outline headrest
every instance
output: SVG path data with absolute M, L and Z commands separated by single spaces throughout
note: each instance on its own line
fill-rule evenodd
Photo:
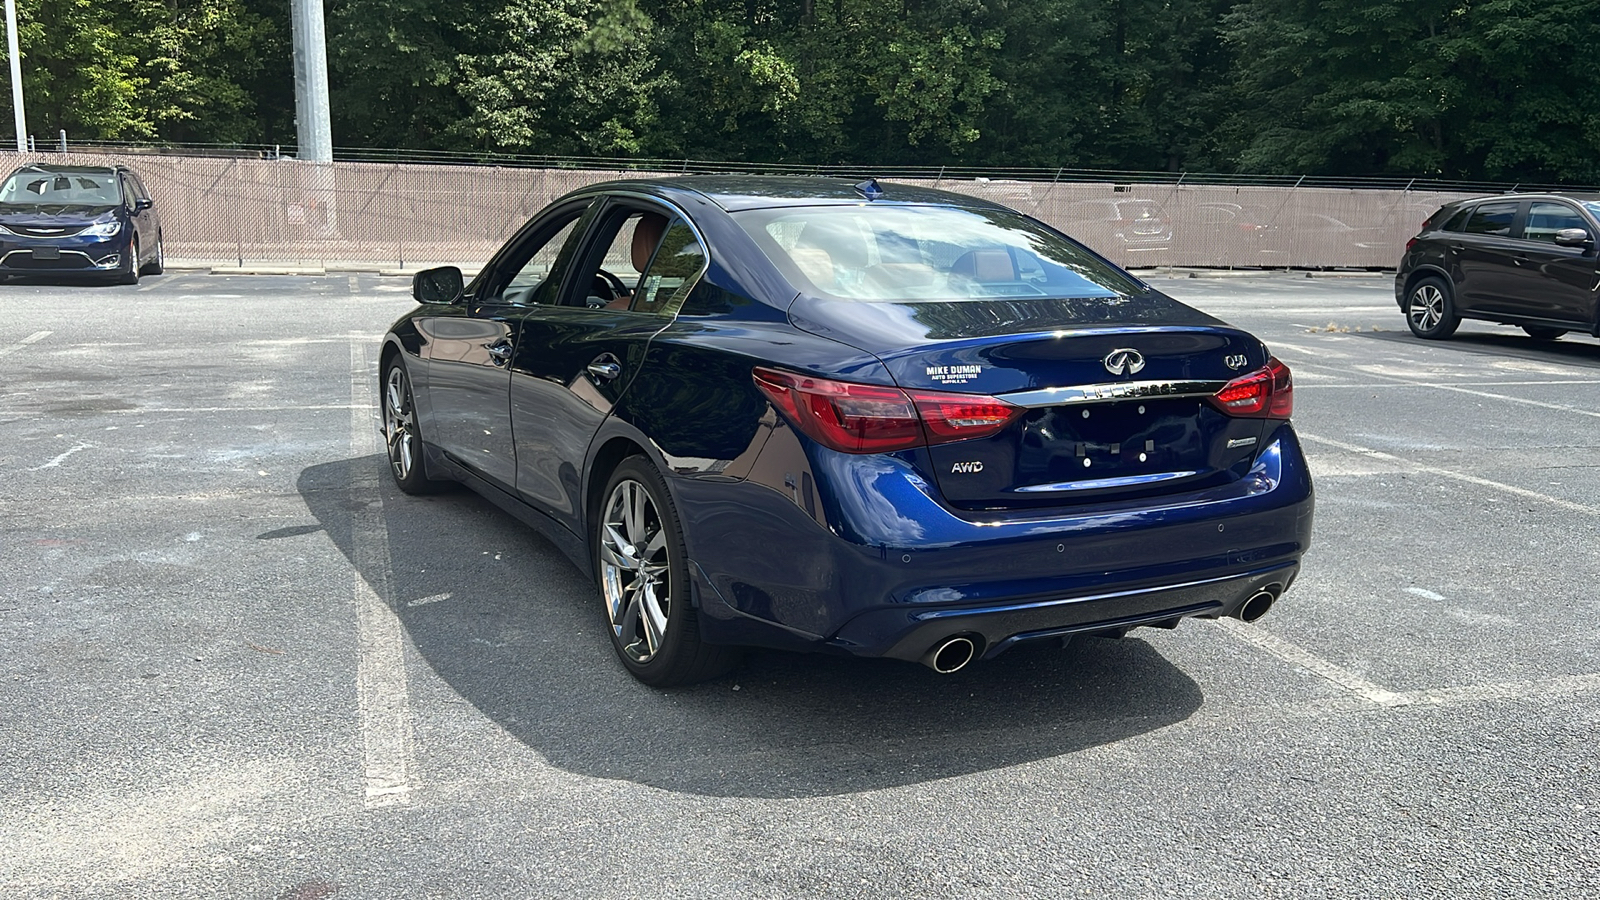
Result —
M 984 249 L 969 251 L 957 260 L 950 269 L 952 274 L 965 276 L 978 283 L 1010 282 L 1017 280 L 1011 256 L 1005 249 Z
M 631 255 L 633 267 L 641 273 L 645 270 L 662 239 L 668 223 L 667 218 L 657 213 L 649 212 L 642 215 L 636 223 L 632 239 Z
M 830 254 L 822 248 L 810 247 L 797 247 L 788 252 L 796 266 L 813 284 L 825 290 L 833 286 L 835 279 L 834 264 Z

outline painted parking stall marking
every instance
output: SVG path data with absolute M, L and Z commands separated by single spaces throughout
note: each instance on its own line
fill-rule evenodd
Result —
M 413 763 L 412 720 L 400 622 L 386 599 L 392 595 L 389 579 L 391 568 L 389 541 L 376 471 L 364 470 L 350 485 L 352 508 L 352 541 L 356 564 L 352 582 L 358 622 L 358 693 L 365 768 L 365 804 L 369 808 L 410 804 Z M 350 423 L 351 454 L 358 459 L 378 454 L 382 450 L 372 416 L 375 361 L 369 358 L 374 342 L 369 334 L 350 335 L 351 418 Z M 363 577 L 363 573 L 373 573 L 375 584 Z
M 36 332 L 11 345 L 0 347 L 0 358 L 21 350 L 28 346 L 36 343 L 50 336 L 54 332 L 46 330 Z

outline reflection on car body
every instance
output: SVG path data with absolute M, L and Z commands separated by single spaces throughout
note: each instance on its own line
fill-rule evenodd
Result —
M 1312 486 L 1291 424 L 1292 378 L 1257 339 L 1169 298 L 1039 223 L 985 200 L 912 187 L 802 178 L 694 177 L 595 184 L 558 200 L 524 226 L 467 286 L 453 267 L 417 275 L 418 308 L 396 322 L 383 343 L 380 371 L 384 425 L 393 477 L 408 492 L 460 480 L 541 531 L 598 581 L 612 647 L 633 675 L 658 686 L 712 677 L 732 665 L 737 647 L 762 646 L 916 660 L 948 673 L 1021 643 L 1175 623 L 1186 616 L 1260 616 L 1294 580 L 1311 532 Z

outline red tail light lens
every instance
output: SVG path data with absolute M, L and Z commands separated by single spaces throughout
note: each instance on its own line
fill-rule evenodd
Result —
M 1293 410 L 1293 387 L 1290 369 L 1275 358 L 1270 358 L 1266 366 L 1232 381 L 1214 395 L 1211 401 L 1222 411 L 1233 416 L 1284 419 L 1290 418 Z
M 758 367 L 753 372 L 755 384 L 792 423 L 807 435 L 832 449 L 850 453 L 879 453 L 991 435 L 1001 430 L 1025 410 L 989 396 L 917 391 L 908 393 L 897 388 L 849 383 Z
M 1003 429 L 1024 412 L 1022 408 L 993 397 L 917 391 L 910 391 L 910 395 L 927 430 L 929 444 L 936 444 L 992 435 Z

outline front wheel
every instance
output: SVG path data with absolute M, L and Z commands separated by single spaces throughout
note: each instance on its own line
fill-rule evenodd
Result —
M 139 244 L 137 238 L 130 240 L 128 266 L 126 271 L 120 273 L 117 279 L 118 283 L 126 285 L 135 285 L 139 283 L 141 265 Z
M 1538 326 L 1525 325 L 1521 328 L 1533 339 L 1541 341 L 1551 341 L 1559 338 L 1567 333 L 1566 329 Z
M 384 374 L 382 403 L 385 442 L 391 473 L 398 487 L 405 493 L 417 495 L 433 493 L 447 484 L 427 478 L 420 434 L 411 386 L 404 364 L 397 358 L 389 364 Z
M 1460 319 L 1454 311 L 1448 283 L 1439 278 L 1431 277 L 1420 280 L 1410 291 L 1407 304 L 1407 323 L 1413 334 L 1423 339 L 1443 339 L 1453 335 L 1460 323 Z
M 696 611 L 691 607 L 686 552 L 677 515 L 662 477 L 644 458 L 636 456 L 624 460 L 609 479 L 595 523 L 594 539 L 596 566 L 613 646 L 622 663 L 636 679 L 655 687 L 667 687 L 703 681 L 726 673 L 737 661 L 737 650 L 702 642 Z

